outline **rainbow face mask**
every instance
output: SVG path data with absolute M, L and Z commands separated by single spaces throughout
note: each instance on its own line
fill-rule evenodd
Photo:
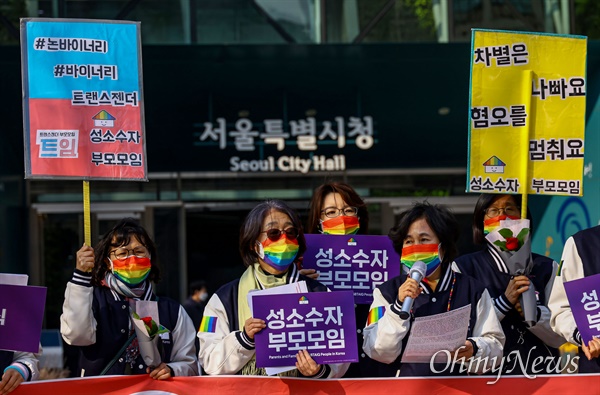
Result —
M 505 214 L 484 220 L 484 235 L 486 235 L 496 230 L 500 227 L 500 221 L 508 219 L 517 220 L 521 218 L 519 217 L 503 215 Z
M 298 253 L 299 249 L 298 241 L 295 239 L 288 239 L 284 232 L 276 242 L 268 238 L 261 243 L 257 241 L 258 247 L 258 254 L 261 259 L 270 266 L 278 271 L 285 271 L 292 264 Z
M 359 218 L 355 216 L 345 216 L 341 215 L 334 218 L 327 219 L 326 221 L 321 220 L 322 234 L 338 235 L 347 235 L 356 234 L 359 229 Z
M 439 244 L 417 244 L 402 248 L 401 263 L 410 269 L 416 261 L 423 261 L 427 267 L 426 276 L 428 276 L 434 272 L 441 263 L 439 251 Z
M 134 255 L 132 255 L 123 260 L 116 259 L 111 261 L 112 265 L 112 271 L 115 276 L 124 283 L 129 286 L 135 286 L 143 282 L 149 275 L 151 268 L 151 261 L 149 257 L 140 258 Z

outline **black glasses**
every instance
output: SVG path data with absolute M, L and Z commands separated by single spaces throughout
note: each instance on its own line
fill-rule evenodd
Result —
M 139 258 L 143 258 L 148 257 L 149 253 L 147 249 L 142 246 L 138 246 L 133 249 L 119 248 L 109 252 L 109 255 L 113 253 L 118 260 L 124 260 L 128 257 L 134 255 Z
M 503 208 L 495 207 L 490 207 L 484 210 L 484 211 L 487 215 L 491 217 L 494 217 L 498 216 L 502 212 L 509 216 L 520 216 L 520 214 L 521 208 L 517 206 L 507 206 Z
M 285 233 L 287 238 L 293 240 L 294 240 L 298 237 L 299 233 L 298 229 L 294 227 L 288 227 L 287 229 L 281 230 L 276 228 L 272 228 L 266 231 L 260 232 L 262 233 L 266 233 L 267 236 L 270 240 L 275 241 L 279 240 L 283 232 L 284 233 Z
M 342 209 L 339 209 L 335 207 L 328 207 L 322 210 L 321 213 L 325 215 L 326 217 L 331 218 L 335 218 L 341 215 L 348 216 L 356 216 L 358 212 L 358 208 L 356 207 L 349 206 Z

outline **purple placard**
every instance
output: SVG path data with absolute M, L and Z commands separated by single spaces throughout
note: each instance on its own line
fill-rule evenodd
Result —
M 31 352 L 37 353 L 39 349 L 47 288 L 34 286 L 21 286 L 0 284 L 0 350 Z
M 336 235 L 306 234 L 307 250 L 303 256 L 302 268 L 318 270 L 319 274 L 318 281 L 335 291 L 350 290 L 354 291 L 354 302 L 358 304 L 371 304 L 373 300 L 373 291 L 375 287 L 400 274 L 400 257 L 393 248 L 391 240 L 386 236 L 364 235 Z
M 336 291 L 334 292 L 312 292 L 306 293 L 253 296 L 253 316 L 266 321 L 267 327 L 255 335 L 256 353 L 256 362 L 258 367 L 294 366 L 297 360 L 295 355 L 301 350 L 306 349 L 314 360 L 320 364 L 358 362 L 358 350 L 353 296 L 351 291 Z
M 600 273 L 592 276 L 582 278 L 564 283 L 565 289 L 574 318 L 583 341 L 587 344 L 594 337 L 600 337 L 600 301 L 599 297 L 600 291 Z

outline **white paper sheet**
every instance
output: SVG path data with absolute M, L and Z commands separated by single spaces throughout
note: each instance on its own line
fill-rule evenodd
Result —
M 262 295 L 281 294 L 300 293 L 304 293 L 308 292 L 307 286 L 305 281 L 300 281 L 298 282 L 284 285 L 272 288 L 261 290 L 253 290 L 248 293 L 248 303 L 253 315 L 253 296 Z M 285 367 L 269 367 L 265 368 L 266 372 L 269 376 L 288 371 L 292 370 L 296 368 L 295 366 L 287 366 Z
M 150 317 L 158 324 L 160 323 L 158 309 L 158 305 L 156 301 L 152 301 L 138 300 L 135 305 L 136 312 L 140 318 L 145 317 Z
M 266 295 L 281 294 L 300 293 L 304 293 L 308 292 L 307 286 L 305 281 L 299 281 L 299 282 L 288 284 L 267 289 L 259 290 L 251 290 L 247 296 L 250 309 L 253 315 L 253 302 L 252 297 L 256 295 Z
M 27 286 L 28 280 L 28 275 L 24 274 L 23 274 L 0 273 L 0 284 L 9 285 Z
M 412 324 L 411 332 L 402 359 L 402 363 L 430 363 L 432 357 L 436 355 L 435 362 L 443 363 L 447 361 L 447 353 L 438 351 L 445 350 L 450 352 L 452 357 L 454 351 L 459 347 L 464 345 L 467 335 L 471 309 L 470 304 L 458 309 L 443 313 L 430 316 L 416 318 Z
M 132 317 L 132 321 L 134 326 L 138 341 L 139 350 L 147 366 L 154 368 L 161 364 L 161 356 L 158 350 L 158 343 L 160 340 L 160 336 L 150 337 L 144 323 L 141 319 L 136 319 Z M 150 301 L 138 300 L 135 304 L 136 312 L 140 318 L 145 317 L 151 317 L 158 325 L 160 324 L 159 317 L 157 301 Z

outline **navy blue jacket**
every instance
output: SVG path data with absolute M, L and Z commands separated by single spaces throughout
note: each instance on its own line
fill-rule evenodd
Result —
M 2 373 L 7 367 L 11 365 L 13 360 L 14 352 L 10 351 L 0 350 L 0 378 L 2 374 Z
M 558 350 L 546 344 L 539 338 L 529 331 L 527 326 L 516 309 L 506 307 L 512 305 L 505 296 L 504 293 L 512 277 L 510 273 L 498 270 L 503 265 L 495 261 L 487 247 L 486 249 L 457 258 L 455 262 L 463 273 L 476 279 L 487 289 L 494 301 L 494 305 L 506 316 L 500 321 L 506 337 L 503 354 L 507 357 L 510 353 L 516 351 L 521 355 L 521 360 L 525 363 L 528 359 L 527 370 L 530 374 L 534 374 L 531 362 L 538 357 L 550 357 L 554 358 L 558 356 Z M 544 291 L 553 274 L 553 259 L 534 253 L 532 254 L 533 266 L 529 278 L 537 290 L 538 305 L 547 305 L 547 296 Z M 504 366 L 504 374 L 513 374 L 520 375 L 524 374 L 519 363 L 506 362 Z M 538 319 L 541 312 L 538 307 Z M 540 368 L 538 364 L 537 369 L 538 374 Z
M 424 317 L 446 312 L 450 300 L 450 310 L 454 310 L 467 305 L 471 303 L 471 313 L 467 337 L 471 337 L 473 328 L 477 319 L 477 305 L 485 289 L 480 286 L 471 278 L 460 273 L 452 272 L 456 279 L 453 286 L 453 279 L 446 284 L 439 283 L 435 291 L 422 282 L 426 287 L 419 297 L 415 299 L 413 306 L 411 320 L 417 317 Z M 396 360 L 389 364 L 380 364 L 378 375 L 384 377 L 394 377 L 400 371 L 400 376 L 409 376 L 460 375 L 457 368 L 450 372 L 442 367 L 446 365 L 435 365 L 435 371 L 431 371 L 429 363 L 401 363 L 402 358 L 410 333 L 403 340 L 402 352 Z M 378 287 L 386 301 L 393 305 L 397 298 L 399 288 L 407 279 L 406 273 L 389 280 Z
M 130 335 L 129 330 L 129 301 L 117 299 L 109 288 L 103 287 L 94 287 L 93 298 L 93 313 L 97 322 L 96 335 L 96 343 L 88 346 L 80 346 L 80 368 L 85 370 L 85 376 L 98 376 L 126 342 Z M 179 308 L 179 303 L 167 298 L 162 297 L 157 300 L 161 324 L 171 331 L 177 323 Z M 142 357 L 138 355 L 133 367 L 125 363 L 125 353 L 122 353 L 106 375 L 141 374 L 146 373 L 146 366 Z M 171 333 L 168 333 L 168 339 L 162 339 L 162 348 L 161 353 L 163 362 L 170 362 L 172 347 Z

